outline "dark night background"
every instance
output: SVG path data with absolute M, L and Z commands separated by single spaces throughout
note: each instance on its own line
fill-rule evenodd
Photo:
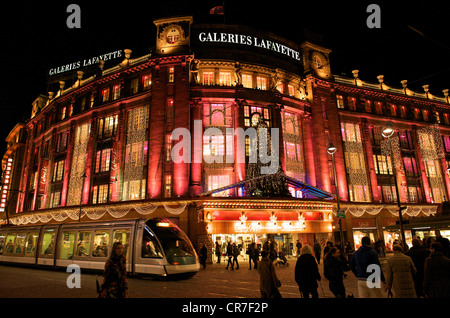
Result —
M 363 81 L 377 82 L 376 76 L 383 74 L 387 85 L 401 88 L 401 80 L 408 79 L 408 87 L 415 91 L 423 92 L 422 85 L 429 84 L 431 94 L 443 97 L 442 89 L 450 88 L 449 78 L 450 72 L 450 24 L 449 20 L 450 2 L 436 1 L 412 1 L 397 0 L 391 1 L 365 0 L 327 1 L 279 1 L 229 0 L 225 2 L 226 23 L 253 26 L 301 43 L 305 38 L 305 34 L 313 34 L 312 40 L 332 49 L 331 66 L 333 74 L 352 76 L 352 69 L 360 69 L 359 76 Z M 132 58 L 148 54 L 150 48 L 155 45 L 155 27 L 152 20 L 157 17 L 193 13 L 195 23 L 210 22 L 223 23 L 223 16 L 209 16 L 209 9 L 223 2 L 212 0 L 180 1 L 73 1 L 54 2 L 30 1 L 15 1 L 1 12 L 0 26 L 1 62 L 0 106 L 3 110 L 0 116 L 0 149 L 2 156 L 6 146 L 4 140 L 17 122 L 27 120 L 31 113 L 31 103 L 40 94 L 46 94 L 49 90 L 57 92 L 58 85 L 49 86 L 46 82 L 49 69 L 87 58 L 122 49 L 133 49 Z M 81 29 L 70 29 L 66 26 L 67 6 L 76 2 L 81 8 Z M 381 29 L 368 29 L 366 19 L 371 14 L 366 12 L 367 6 L 376 2 L 381 8 Z M 423 34 L 413 31 L 407 26 L 411 26 Z M 118 64 L 122 59 L 116 59 L 113 63 Z

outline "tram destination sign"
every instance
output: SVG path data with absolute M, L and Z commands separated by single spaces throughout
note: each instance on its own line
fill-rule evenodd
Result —
M 52 68 L 48 71 L 48 75 L 52 76 L 71 71 L 85 67 L 90 66 L 97 64 L 101 60 L 106 61 L 118 58 L 123 56 L 123 50 L 117 50 L 112 52 L 111 52 L 85 59 L 76 61 L 68 64 Z
M 237 44 L 266 49 L 272 51 L 274 51 L 299 61 L 301 60 L 301 53 L 285 45 L 271 40 L 260 38 L 256 36 L 251 35 L 241 34 L 222 32 L 200 32 L 198 36 L 198 40 L 203 43 L 207 42 L 214 43 L 224 43 Z

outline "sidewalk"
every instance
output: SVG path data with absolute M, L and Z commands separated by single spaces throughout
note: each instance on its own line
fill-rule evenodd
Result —
M 259 297 L 259 275 L 256 269 L 248 270 L 249 265 L 247 260 L 239 257 L 239 262 L 240 266 L 238 270 L 225 269 L 227 263 L 223 258 L 221 263 L 207 264 L 206 270 L 201 269 L 198 274 L 202 279 L 214 281 L 218 281 L 218 277 L 226 285 L 231 284 L 235 286 L 243 286 L 247 287 L 235 289 L 237 293 L 242 293 L 242 295 L 236 294 L 236 296 L 247 297 Z M 278 277 L 282 284 L 280 288 L 280 292 L 284 298 L 300 298 L 298 286 L 295 280 L 295 267 L 297 258 L 292 256 L 288 258 L 289 267 L 276 266 L 276 272 Z M 329 289 L 329 283 L 323 274 L 323 259 L 319 265 L 319 271 L 322 278 L 319 284 L 318 292 L 320 298 L 336 298 Z M 351 271 L 347 271 L 347 275 L 344 279 L 344 285 L 346 289 L 346 295 L 352 295 L 358 299 L 357 279 Z M 380 258 L 383 272 L 388 258 Z M 383 290 L 383 294 L 387 299 L 387 293 Z

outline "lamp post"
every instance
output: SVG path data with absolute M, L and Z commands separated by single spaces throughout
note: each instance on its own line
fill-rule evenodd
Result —
M 340 207 L 339 192 L 337 179 L 335 162 L 334 155 L 337 149 L 332 143 L 330 143 L 327 149 L 327 153 L 331 155 L 332 157 L 333 170 L 335 183 L 336 192 L 337 208 L 337 216 L 340 210 Z M 338 216 L 339 220 L 339 224 L 340 238 L 341 248 L 344 248 L 344 238 L 342 224 L 342 217 Z
M 394 126 L 392 122 L 388 121 L 385 126 L 382 132 L 382 136 L 388 140 L 388 144 L 390 156 L 391 165 L 393 170 L 394 182 L 397 200 L 400 227 L 401 237 L 404 250 L 408 249 L 407 248 L 404 229 L 403 225 L 402 210 L 406 209 L 406 207 L 402 207 L 401 205 L 399 191 L 397 181 L 396 170 L 395 164 L 393 158 L 393 152 L 392 148 L 390 144 L 390 138 L 394 133 Z

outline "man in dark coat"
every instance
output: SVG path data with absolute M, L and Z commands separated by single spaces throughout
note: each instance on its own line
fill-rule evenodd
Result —
M 410 257 L 413 261 L 415 268 L 416 266 L 417 272 L 413 276 L 414 283 L 417 297 L 419 298 L 424 296 L 423 291 L 424 268 L 425 264 L 425 260 L 429 257 L 430 253 L 428 249 L 424 247 L 419 239 L 412 239 L 412 247 L 406 252 L 404 254 Z
M 201 243 L 200 244 L 200 262 L 203 267 L 204 270 L 206 267 L 207 253 L 207 249 L 205 245 Z
M 444 257 L 443 253 L 443 249 L 442 245 L 438 242 L 433 242 L 430 247 L 431 254 L 430 255 L 425 262 L 423 287 L 425 295 L 430 298 L 450 298 L 450 259 Z
M 315 258 L 312 255 L 312 248 L 308 245 L 304 245 L 301 250 L 301 254 L 297 261 L 295 268 L 295 279 L 299 287 L 299 290 L 303 298 L 309 298 L 310 293 L 313 298 L 318 298 L 318 293 L 317 291 L 318 285 L 317 281 L 322 279 L 321 278 Z

